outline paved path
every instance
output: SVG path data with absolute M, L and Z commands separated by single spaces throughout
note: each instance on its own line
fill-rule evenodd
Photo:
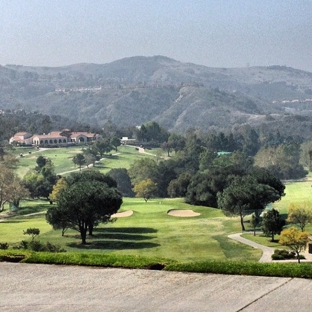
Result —
M 264 246 L 260 244 L 254 242 L 245 238 L 241 237 L 242 233 L 238 233 L 236 234 L 232 234 L 228 236 L 230 238 L 237 241 L 250 246 L 257 249 L 261 249 L 263 252 L 262 256 L 259 261 L 260 262 L 270 262 L 272 261 L 271 256 L 274 252 L 274 248 Z
M 254 242 L 245 238 L 241 237 L 242 233 L 237 233 L 235 234 L 228 235 L 228 237 L 239 242 L 250 246 L 254 248 L 261 249 L 263 252 L 262 256 L 259 261 L 260 262 L 276 262 L 272 260 L 271 256 L 274 252 L 274 248 L 265 246 Z M 305 260 L 301 260 L 301 262 L 312 262 L 312 254 L 308 253 L 308 251 L 306 251 L 299 253 L 302 254 L 305 258 Z M 281 261 L 281 260 L 275 261 L 277 262 L 298 262 L 296 261 L 298 260 L 295 259 L 291 260 L 285 260 Z
M 312 308 L 311 298 L 312 288 L 312 280 L 305 279 L 251 276 L 220 275 L 142 270 L 136 270 L 89 267 L 14 263 L 0 262 L 0 277 L 1 281 L 0 296 L 0 311 L 4 312 L 43 311 L 88 311 L 139 312 L 176 311 L 195 312 L 210 311 L 218 312 L 237 311 L 266 311 L 293 311 L 310 312 Z

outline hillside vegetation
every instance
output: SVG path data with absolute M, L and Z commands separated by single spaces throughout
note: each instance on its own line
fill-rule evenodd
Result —
M 162 56 L 138 57 L 127 58 L 107 64 L 79 64 L 55 68 L 45 67 L 30 67 L 14 65 L 0 66 L 0 109 L 24 109 L 29 112 L 34 111 L 50 115 L 60 115 L 81 122 L 102 126 L 109 120 L 121 126 L 140 125 L 153 119 L 169 130 L 181 133 L 192 127 L 204 130 L 215 129 L 220 130 L 246 123 L 253 125 L 269 121 L 267 116 L 273 114 L 274 122 L 282 122 L 284 115 L 298 114 L 311 116 L 312 94 L 312 73 L 281 66 L 237 68 L 228 69 L 210 68 L 194 64 L 180 62 Z

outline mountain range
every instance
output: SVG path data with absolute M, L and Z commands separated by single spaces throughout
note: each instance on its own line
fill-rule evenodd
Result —
M 256 125 L 271 122 L 283 122 L 292 115 L 312 117 L 312 73 L 283 66 L 252 67 L 240 68 L 213 68 L 174 60 L 164 56 L 143 57 L 139 56 L 121 59 L 107 64 L 90 64 L 86 63 L 60 67 L 34 67 L 10 64 L 0 66 L 0 110 L 16 110 L 21 109 L 51 115 L 61 115 L 81 122 L 103 126 L 108 120 L 123 127 L 139 125 L 153 120 L 169 130 L 182 133 L 191 128 L 197 128 L 205 131 L 213 129 L 222 130 L 245 124 Z

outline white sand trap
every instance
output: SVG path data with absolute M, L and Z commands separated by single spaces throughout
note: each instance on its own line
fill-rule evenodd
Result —
M 128 210 L 123 212 L 113 214 L 111 217 L 114 218 L 119 218 L 128 217 L 132 215 L 133 213 L 133 211 L 132 210 Z
M 193 217 L 201 215 L 199 214 L 201 213 L 197 213 L 192 210 L 183 210 L 174 209 L 170 210 L 166 213 L 169 215 L 177 217 Z

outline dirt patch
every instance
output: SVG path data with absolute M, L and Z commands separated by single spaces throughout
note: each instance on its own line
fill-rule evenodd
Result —
M 193 217 L 201 215 L 199 214 L 201 213 L 197 213 L 192 210 L 184 210 L 172 209 L 168 211 L 167 214 L 171 216 L 180 217 Z
M 132 210 L 128 210 L 123 212 L 113 214 L 111 217 L 114 218 L 119 218 L 128 217 L 132 215 L 133 213 L 133 211 Z

